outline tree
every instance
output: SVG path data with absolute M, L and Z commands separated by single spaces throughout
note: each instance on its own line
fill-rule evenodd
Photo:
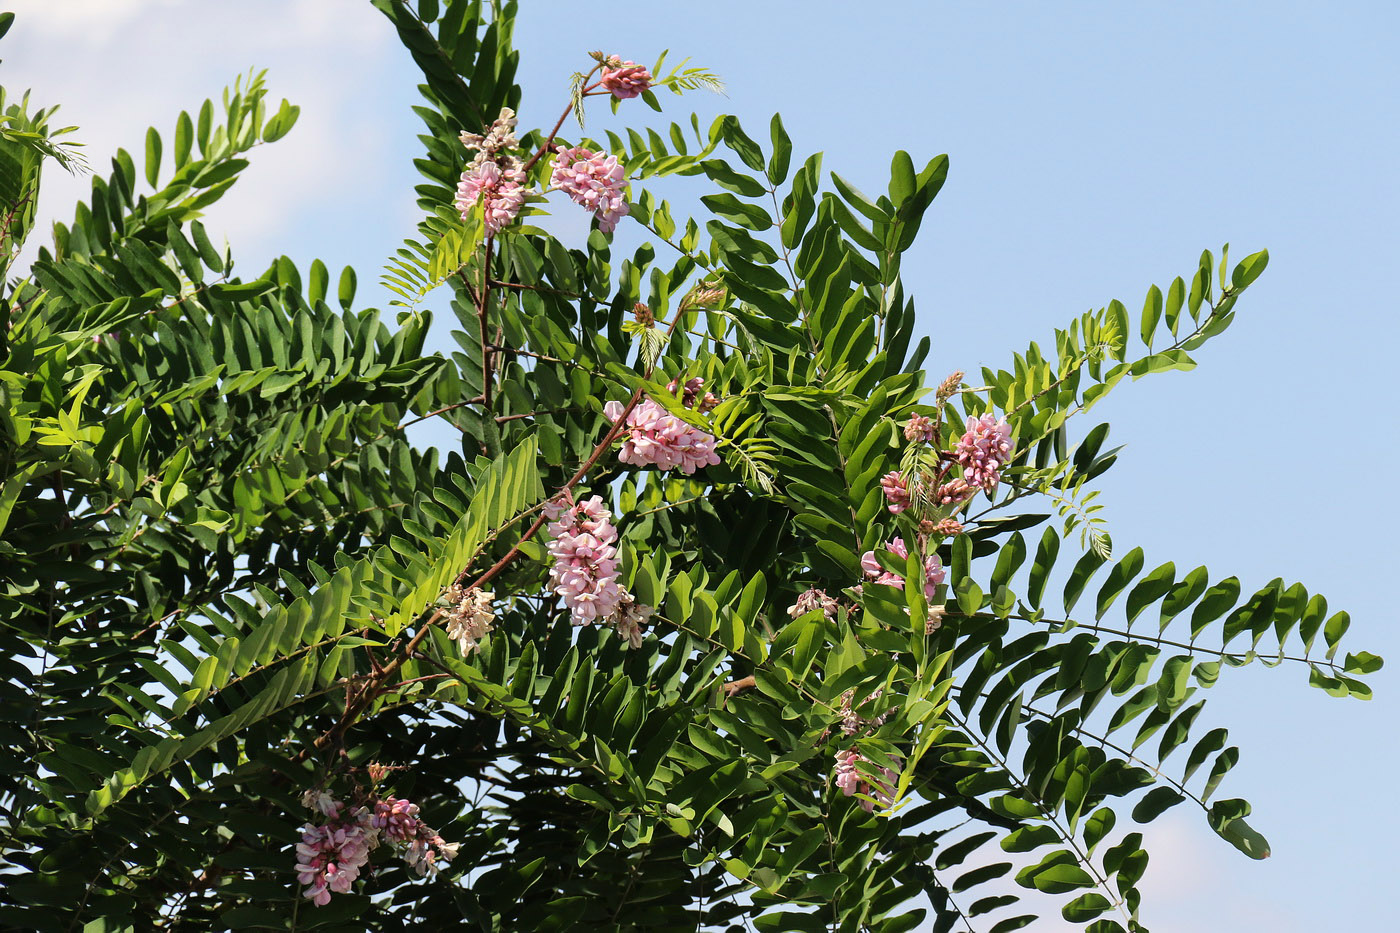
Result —
M 384 275 L 398 296 L 392 320 L 355 306 L 356 276 L 286 261 L 245 282 L 197 219 L 237 180 L 251 148 L 291 131 L 298 109 L 271 105 L 258 73 L 146 139 L 142 160 L 124 152 L 26 272 L 6 285 L 0 464 L 0 638 L 5 651 L 0 922 L 22 929 L 401 927 L 410 919 L 496 928 L 912 929 L 1014 929 L 1032 921 L 1002 881 L 1059 896 L 1062 914 L 1095 930 L 1136 929 L 1145 853 L 1130 827 L 1190 799 L 1224 838 L 1255 858 L 1268 854 L 1242 800 L 1214 797 L 1237 755 L 1223 730 L 1196 730 L 1200 690 L 1240 663 L 1286 663 L 1332 694 L 1364 696 L 1378 657 L 1338 652 L 1349 618 L 1297 584 L 1275 581 L 1259 592 L 1116 550 L 1096 520 L 1092 481 L 1115 463 L 1106 426 L 1072 421 L 1125 379 L 1194 366 L 1189 353 L 1225 329 L 1268 255 L 1203 257 L 1187 277 L 1149 291 L 1140 317 L 1114 301 L 978 378 L 927 379 L 899 266 L 949 169 L 896 152 L 887 193 L 872 199 L 792 150 L 778 117 L 761 145 L 733 119 L 565 142 L 594 96 L 628 107 L 714 82 L 703 69 L 636 66 L 600 53 L 576 79 L 557 126 L 516 135 L 512 5 L 377 1 L 424 74 L 423 223 Z M 28 236 L 43 159 L 77 167 L 46 109 L 7 108 L 0 140 L 7 268 Z M 557 187 L 599 217 L 585 249 L 571 249 L 529 223 L 544 188 Z M 666 175 L 694 180 L 711 219 L 681 221 L 644 183 Z M 460 452 L 416 451 L 403 428 L 436 417 L 461 430 Z M 451 303 L 460 350 L 448 358 L 426 351 L 431 300 Z M 614 259 L 611 228 L 640 222 L 655 243 Z M 991 840 L 1017 860 L 992 863 L 974 852 Z

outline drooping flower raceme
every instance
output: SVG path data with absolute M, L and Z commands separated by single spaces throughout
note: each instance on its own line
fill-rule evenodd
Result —
M 880 484 L 887 502 L 888 512 L 898 514 L 906 510 L 910 503 L 910 493 L 907 485 L 898 471 L 892 471 L 881 477 Z
M 904 430 L 904 434 L 907 440 L 913 443 L 932 443 L 934 439 L 935 429 L 933 420 L 925 415 L 913 414 L 907 421 Z
M 616 99 L 629 99 L 634 98 L 651 87 L 653 77 L 647 68 L 638 65 L 632 61 L 622 61 L 618 56 L 611 56 L 604 61 L 601 82 L 602 87 L 610 92 Z
M 873 812 L 876 801 L 887 807 L 893 804 L 894 789 L 899 775 L 891 769 L 880 767 L 881 779 L 871 782 L 863 778 L 857 769 L 857 763 L 863 760 L 861 755 L 853 749 L 837 752 L 834 771 L 835 783 L 845 796 L 861 795 L 874 799 L 861 799 L 860 806 L 868 812 Z
M 302 840 L 296 845 L 298 882 L 306 888 L 302 895 L 322 907 L 330 901 L 332 892 L 343 894 L 348 892 L 368 859 L 373 843 L 362 808 L 351 808 L 342 819 L 338 816 L 319 826 L 308 824 L 302 827 Z
M 518 147 L 519 141 L 514 135 L 516 120 L 513 109 L 504 108 L 485 134 L 461 133 L 460 140 L 464 146 L 478 151 L 463 173 L 458 184 L 456 205 L 463 219 L 467 219 L 479 201 L 483 202 L 483 224 L 487 235 L 494 235 L 514 220 L 524 203 L 526 179 L 518 159 L 504 151 Z
M 606 234 L 613 231 L 619 219 L 631 212 L 624 196 L 626 181 L 624 169 L 616 157 L 582 147 L 567 149 L 561 147 L 557 151 L 551 178 L 551 185 L 565 192 L 572 200 L 594 213 L 599 218 L 599 229 Z
M 663 470 L 679 469 L 688 475 L 705 466 L 718 465 L 721 461 L 715 449 L 715 437 L 692 426 L 671 414 L 652 399 L 643 399 L 626 417 L 622 448 L 618 458 L 620 462 L 641 466 L 654 465 Z M 619 401 L 609 401 L 604 407 L 605 416 L 614 423 L 623 416 L 624 406 Z
M 551 521 L 546 530 L 553 537 L 547 547 L 554 560 L 550 573 L 551 587 L 569 609 L 574 625 L 586 625 L 612 615 L 618 610 L 624 592 L 619 584 L 615 544 L 618 537 L 609 512 L 597 495 L 581 502 L 553 501 L 545 505 L 545 514 Z
M 863 553 L 861 560 L 861 565 L 866 577 L 874 582 L 903 589 L 905 582 L 904 577 L 900 574 L 885 570 L 877 559 L 874 550 Z M 925 594 L 927 599 L 933 599 L 936 587 L 944 581 L 946 573 L 937 554 L 929 553 L 924 559 Z M 906 561 L 910 553 L 902 537 L 896 537 L 886 542 L 885 549 Z
M 476 588 L 466 589 L 454 583 L 443 594 L 451 605 L 446 614 L 446 629 L 448 636 L 457 642 L 460 651 L 464 657 L 477 648 L 480 640 L 492 630 L 495 616 L 491 606 L 493 593 Z
M 515 219 L 525 201 L 525 174 L 516 168 L 503 168 L 495 162 L 488 161 L 464 171 L 458 184 L 456 205 L 464 220 L 468 218 L 480 198 L 485 198 L 483 210 L 483 225 L 487 234 L 493 236 Z
M 383 840 L 401 850 L 406 863 L 421 876 L 435 875 L 439 868 L 438 858 L 449 861 L 456 855 L 458 844 L 447 844 L 440 835 L 425 824 L 418 816 L 418 805 L 393 796 L 374 802 L 370 823 L 373 829 L 382 834 Z
M 955 451 L 958 462 L 962 465 L 965 479 L 969 485 L 980 487 L 989 494 L 999 482 L 1001 469 L 1007 464 L 1011 454 L 1011 427 L 1004 419 L 999 419 L 990 412 L 969 420 L 966 432 L 959 441 Z
M 310 790 L 302 798 L 303 804 L 327 817 L 327 821 L 320 825 L 306 824 L 302 829 L 302 840 L 296 845 L 298 882 L 306 888 L 302 895 L 322 907 L 330 901 L 332 893 L 348 893 L 373 850 L 384 841 L 402 851 L 406 862 L 422 876 L 436 873 L 438 858 L 448 862 L 457 854 L 458 844 L 450 844 L 418 818 L 418 806 L 400 798 L 370 799 L 366 806 L 348 806 L 319 790 Z

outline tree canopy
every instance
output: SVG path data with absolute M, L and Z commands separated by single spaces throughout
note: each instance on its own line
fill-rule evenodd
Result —
M 291 132 L 300 112 L 254 72 L 119 152 L 25 270 L 15 263 L 32 230 L 42 171 L 85 169 L 53 111 L 0 95 L 0 182 L 6 322 L 0 348 L 0 925 L 31 930 L 399 929 L 410 922 L 484 929 L 1015 930 L 1050 909 L 1096 933 L 1148 929 L 1137 885 L 1148 865 L 1140 825 L 1184 803 L 1245 856 L 1269 855 L 1244 799 L 1217 794 L 1239 754 L 1224 729 L 1197 726 L 1206 691 L 1232 668 L 1260 661 L 1336 696 L 1366 698 L 1379 657 L 1341 649 L 1350 618 L 1298 582 L 1276 579 L 1259 589 L 1115 544 L 1099 519 L 1094 482 L 1118 457 L 1088 410 L 1121 383 L 1195 366 L 1191 353 L 1226 330 L 1269 256 L 1205 252 L 1179 279 L 1148 289 L 1139 314 L 1115 299 L 979 373 L 928 374 L 900 264 L 948 175 L 949 158 L 893 154 L 887 191 L 871 197 L 793 146 L 778 115 L 760 132 L 731 117 L 588 137 L 587 109 L 639 107 L 718 84 L 703 67 L 584 52 L 554 128 L 518 129 L 514 2 L 374 0 L 422 73 L 421 223 L 381 274 L 395 298 L 384 311 L 357 305 L 358 273 L 280 259 L 248 279 L 199 222 L 247 168 L 252 149 Z M 596 217 L 585 245 L 573 248 L 531 222 L 554 189 Z M 703 217 L 682 219 L 648 184 L 668 175 L 702 193 Z M 461 432 L 457 450 L 417 449 L 404 429 L 433 418 Z M 434 306 L 449 309 L 453 353 L 428 350 Z M 613 229 L 640 223 L 648 239 L 629 256 L 614 255 Z

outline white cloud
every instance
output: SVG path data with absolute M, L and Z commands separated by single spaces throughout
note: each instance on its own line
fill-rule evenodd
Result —
M 400 52 L 388 22 L 368 4 L 329 0 L 220 4 L 174 0 L 20 0 L 15 25 L 0 47 L 4 84 L 13 92 L 32 86 L 36 105 L 61 104 L 60 122 L 80 127 L 72 138 L 82 143 L 95 172 L 108 174 L 110 157 L 123 145 L 142 164 L 145 127 L 154 124 L 169 146 L 175 118 L 182 108 L 194 114 L 205 97 L 217 99 L 222 87 L 253 66 L 267 68 L 270 103 L 275 106 L 284 96 L 303 108 L 296 129 L 276 145 L 257 148 L 242 179 L 205 219 L 213 234 L 228 236 L 240 253 L 264 256 L 287 247 L 271 241 L 294 218 L 324 209 L 356 190 L 357 177 L 374 176 L 389 155 L 376 130 L 376 107 L 370 103 L 377 80 Z M 91 179 L 71 177 L 51 166 L 44 179 L 38 228 L 25 254 L 32 256 L 52 220 L 70 220 L 73 202 L 87 194 Z
M 145 13 L 156 12 L 168 15 L 167 10 L 180 4 L 182 0 L 15 0 L 11 5 L 22 20 L 25 29 L 37 36 L 60 39 L 90 48 L 111 45 L 117 31 Z

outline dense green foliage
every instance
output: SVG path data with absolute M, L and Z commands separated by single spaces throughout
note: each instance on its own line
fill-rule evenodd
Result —
M 1148 862 L 1137 823 L 1187 801 L 1248 856 L 1268 855 L 1242 800 L 1215 796 L 1238 754 L 1222 729 L 1197 729 L 1202 690 L 1242 663 L 1284 663 L 1333 695 L 1365 697 L 1378 657 L 1339 652 L 1349 618 L 1297 583 L 1275 580 L 1259 591 L 1113 547 L 1096 516 L 1091 481 L 1114 463 L 1105 425 L 1070 423 L 1126 378 L 1194 367 L 1190 352 L 1226 329 L 1268 256 L 1204 256 L 1185 278 L 1149 291 L 1140 316 L 1115 300 L 940 401 L 927 377 L 899 267 L 949 169 L 895 153 L 886 194 L 867 198 L 812 157 L 796 158 L 778 117 L 760 144 L 731 117 L 594 140 L 626 164 L 633 214 L 653 242 L 622 258 L 598 230 L 575 250 L 523 220 L 486 243 L 452 204 L 467 152 L 456 139 L 519 103 L 510 3 L 375 0 L 424 74 L 422 225 L 384 275 L 404 304 L 388 316 L 355 305 L 357 275 L 283 260 L 243 278 L 198 221 L 238 179 L 250 148 L 291 131 L 298 109 L 271 106 L 259 74 L 118 155 L 31 265 L 5 282 L 0 366 L 0 926 L 31 930 L 399 929 L 411 921 L 476 929 L 1014 930 L 1048 906 L 1096 931 L 1140 929 L 1137 884 Z M 609 447 L 576 488 L 612 502 L 625 585 L 657 614 L 639 650 L 605 626 L 576 627 L 547 588 L 545 546 L 521 534 L 608 434 L 601 406 L 639 391 L 717 437 L 723 463 L 686 477 L 621 464 Z M 437 879 L 420 880 L 388 859 L 324 908 L 303 899 L 292 870 L 305 789 L 364 787 L 370 762 L 391 766 L 383 782 L 461 850 Z M 1018 455 L 992 498 L 890 514 L 879 477 L 934 468 L 899 431 L 911 414 L 935 417 L 950 440 L 984 411 L 1010 422 Z M 48 119 L 25 104 L 0 104 L 0 189 L 7 269 L 28 235 L 44 159 L 73 163 Z M 861 583 L 860 555 L 896 535 L 937 547 L 948 572 L 941 625 L 928 633 L 924 591 Z M 465 659 L 430 614 L 446 584 L 486 574 L 497 601 L 496 630 Z M 900 773 L 896 805 L 867 811 L 832 785 L 833 755 L 847 747 Z M 684 175 L 712 217 L 679 222 L 645 182 Z M 433 416 L 461 430 L 460 451 L 415 450 L 403 428 Z M 451 303 L 459 352 L 424 353 L 434 302 Z M 698 375 L 721 401 L 708 415 L 682 407 L 665 383 Z M 786 611 L 812 585 L 847 597 L 835 617 Z M 848 739 L 839 729 L 846 691 L 866 718 L 887 720 Z M 917 523 L 957 514 L 967 530 L 939 539 Z M 919 554 L 886 567 L 920 580 Z M 703 82 L 703 72 L 675 72 L 674 89 Z M 632 323 L 641 301 L 662 325 Z

